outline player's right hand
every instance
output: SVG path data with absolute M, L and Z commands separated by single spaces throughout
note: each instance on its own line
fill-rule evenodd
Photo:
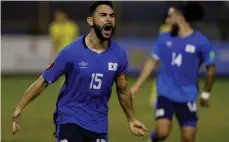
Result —
M 18 130 L 19 132 L 20 126 L 19 124 L 21 113 L 22 110 L 20 108 L 16 108 L 13 114 L 12 119 L 12 131 L 14 135 L 15 135 Z
M 209 102 L 210 94 L 209 92 L 202 92 L 202 93 L 200 97 L 200 106 L 202 107 L 209 108 L 210 106 Z

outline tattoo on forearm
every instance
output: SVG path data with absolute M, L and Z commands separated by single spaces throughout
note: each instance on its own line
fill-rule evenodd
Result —
M 126 94 L 130 93 L 130 91 L 127 84 L 123 85 L 125 86 L 118 86 L 119 93 Z
M 127 83 L 123 86 L 119 86 L 118 84 L 117 89 L 118 97 L 121 105 L 129 121 L 134 119 L 135 114 L 134 113 L 132 98 L 131 92 L 129 88 Z

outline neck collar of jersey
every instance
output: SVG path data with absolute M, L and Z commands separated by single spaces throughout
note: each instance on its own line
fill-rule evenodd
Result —
M 85 48 L 86 49 L 90 48 L 86 45 L 86 38 L 87 34 L 83 36 L 83 41 L 82 41 Z M 108 48 L 110 48 L 111 42 L 111 40 L 109 40 L 108 43 Z

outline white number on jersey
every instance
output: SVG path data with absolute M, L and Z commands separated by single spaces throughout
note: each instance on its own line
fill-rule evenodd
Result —
M 196 112 L 197 110 L 197 106 L 195 102 L 191 103 L 192 102 L 188 102 L 187 105 L 191 113 L 192 112 Z
M 102 80 L 101 79 L 103 76 L 103 74 L 98 73 L 94 73 L 93 72 L 91 81 L 90 85 L 90 89 L 100 89 L 102 84 Z M 94 85 L 95 81 L 97 84 L 98 85 Z
M 106 140 L 102 139 L 97 139 L 96 142 L 106 142 Z
M 181 53 L 177 54 L 174 52 L 172 54 L 172 60 L 171 64 L 174 65 L 178 65 L 176 66 L 180 67 L 182 63 L 182 54 Z

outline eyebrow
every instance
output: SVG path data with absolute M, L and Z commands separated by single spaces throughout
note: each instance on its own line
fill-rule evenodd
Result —
M 114 16 L 115 14 L 116 13 L 112 13 L 108 14 L 104 12 L 100 13 L 100 15 L 107 15 Z

